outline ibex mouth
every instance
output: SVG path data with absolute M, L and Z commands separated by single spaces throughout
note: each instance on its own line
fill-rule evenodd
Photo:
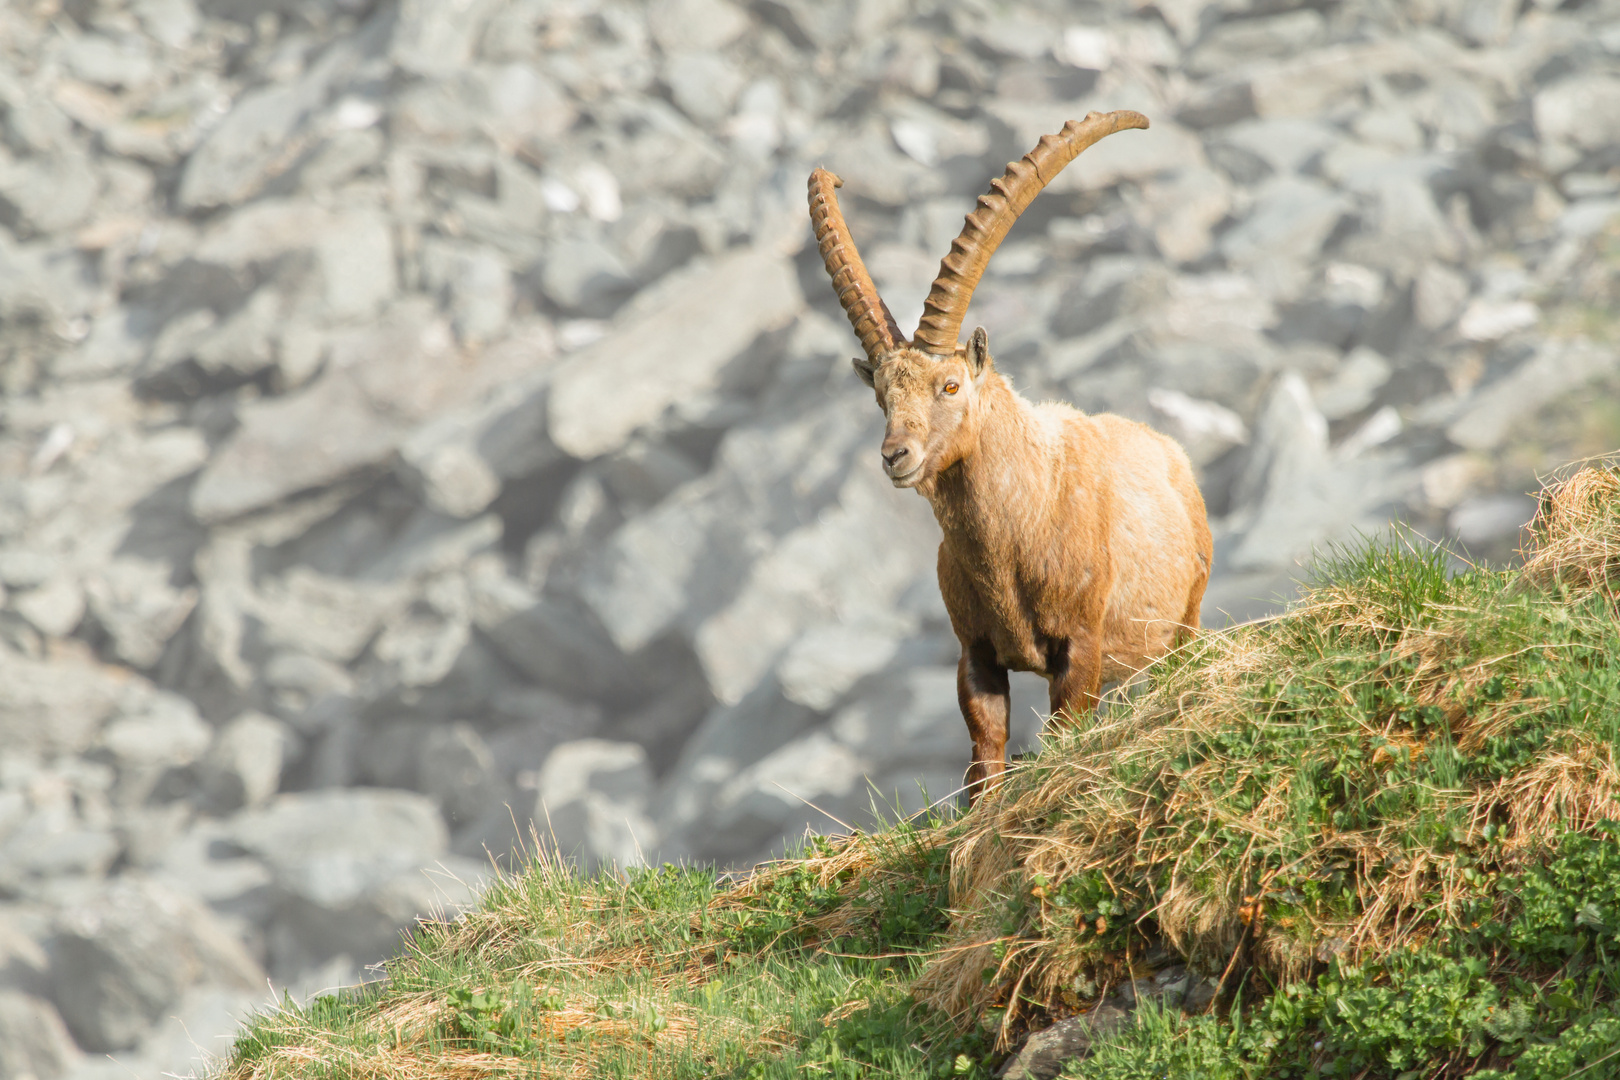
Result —
M 921 479 L 923 470 L 920 465 L 902 474 L 890 474 L 891 483 L 897 488 L 909 488 L 915 486 Z

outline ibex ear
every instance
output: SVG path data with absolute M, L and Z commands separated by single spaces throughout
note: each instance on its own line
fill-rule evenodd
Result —
M 875 366 L 870 359 L 862 357 L 854 357 L 851 362 L 857 374 L 869 388 L 874 388 L 874 378 Z
M 976 380 L 993 365 L 988 346 L 987 334 L 983 327 L 977 327 L 971 336 L 965 350 L 965 359 L 973 376 Z

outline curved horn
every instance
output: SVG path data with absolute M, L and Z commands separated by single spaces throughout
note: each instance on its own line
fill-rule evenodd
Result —
M 879 355 L 905 343 L 905 339 L 864 266 L 839 207 L 834 189 L 842 186 L 843 180 L 825 169 L 817 168 L 809 178 L 809 209 L 815 235 L 821 254 L 839 300 L 860 340 L 869 360 L 876 361 Z
M 1079 153 L 1107 135 L 1129 128 L 1147 129 L 1148 119 L 1136 111 L 1124 110 L 1104 114 L 1091 111 L 1083 121 L 1068 121 L 1059 134 L 1043 136 L 1036 147 L 1019 161 L 1008 164 L 1004 176 L 991 182 L 991 192 L 979 197 L 976 209 L 966 217 L 964 228 L 952 244 L 951 252 L 945 257 L 925 303 L 925 310 L 913 340 L 919 347 L 936 354 L 953 354 L 970 298 L 991 257 L 1016 220 L 1040 192 Z

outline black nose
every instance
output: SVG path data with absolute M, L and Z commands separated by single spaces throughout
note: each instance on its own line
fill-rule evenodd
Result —
M 882 454 L 885 465 L 891 468 L 899 461 L 907 455 L 909 451 L 907 447 L 902 446 L 898 448 L 891 454 Z

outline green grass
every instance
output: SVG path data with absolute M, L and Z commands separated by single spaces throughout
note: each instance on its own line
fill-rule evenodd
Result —
M 1447 574 L 1442 556 L 1413 545 L 1365 546 L 1328 563 L 1302 602 L 1282 618 L 1202 636 L 1158 666 L 1145 693 L 1048 738 L 1046 748 L 961 819 L 904 822 L 876 834 L 822 841 L 735 884 L 691 867 L 584 880 L 550 860 L 493 888 L 479 910 L 454 923 L 423 926 L 380 989 L 289 1006 L 253 1022 L 224 1070 L 232 1077 L 516 1075 L 613 1077 L 986 1076 L 1025 1031 L 1089 1007 L 1110 987 L 1173 959 L 1219 984 L 1214 1005 L 1196 1016 L 1144 1007 L 1132 1025 L 1066 1073 L 1071 1077 L 1488 1077 L 1545 1080 L 1620 1076 L 1620 642 L 1615 585 L 1620 579 L 1620 482 L 1611 471 L 1584 470 L 1546 500 L 1539 548 L 1520 571 Z

